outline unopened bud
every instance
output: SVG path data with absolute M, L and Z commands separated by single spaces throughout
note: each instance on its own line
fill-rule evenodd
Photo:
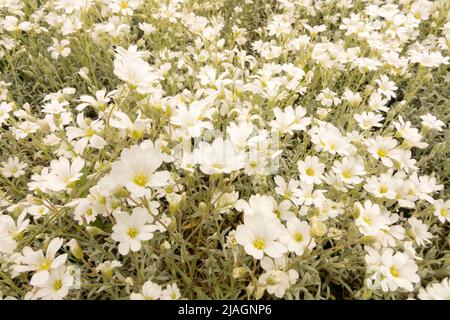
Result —
M 73 256 L 77 258 L 78 259 L 82 259 L 84 254 L 76 239 L 72 238 L 68 243 L 68 245 Z
M 88 226 L 87 225 L 86 230 L 89 234 L 93 236 L 100 235 L 108 235 L 108 234 L 99 228 L 94 226 Z
M 265 289 L 265 287 L 262 287 L 258 286 L 255 291 L 254 294 L 256 300 L 257 300 L 261 299 L 264 293 Z
M 160 245 L 160 249 L 163 251 L 168 251 L 171 247 L 171 245 L 167 240 L 165 241 Z
M 321 237 L 327 233 L 327 228 L 325 224 L 316 218 L 314 216 L 311 220 L 311 226 L 310 235 L 313 237 Z
M 235 267 L 233 270 L 233 278 L 237 279 L 245 275 L 246 273 L 246 269 L 242 267 Z
M 377 239 L 373 236 L 364 236 L 361 240 L 362 243 L 366 245 L 370 245 L 374 243 L 376 240 Z

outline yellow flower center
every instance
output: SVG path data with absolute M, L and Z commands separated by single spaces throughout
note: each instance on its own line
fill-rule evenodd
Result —
M 303 239 L 303 235 L 300 233 L 296 233 L 294 237 L 295 241 L 297 242 L 301 242 Z
M 61 289 L 63 285 L 63 284 L 62 280 L 59 279 L 55 281 L 53 285 L 54 290 L 56 291 Z
M 387 192 L 388 190 L 388 188 L 384 186 L 382 186 L 381 188 L 380 186 L 379 192 L 382 193 L 382 194 Z
M 131 137 L 136 140 L 137 140 L 143 137 L 144 133 L 144 131 L 134 130 L 130 130 L 129 132 Z
M 372 219 L 368 217 L 364 217 L 363 220 L 365 222 L 369 225 L 373 224 L 372 223 Z
M 440 215 L 444 217 L 446 217 L 448 215 L 448 211 L 445 209 L 441 209 L 440 211 Z
M 135 228 L 129 228 L 127 234 L 128 234 L 130 238 L 134 239 L 138 234 L 138 230 Z
M 390 273 L 391 273 L 393 277 L 398 277 L 399 275 L 399 273 L 395 267 L 391 267 L 390 269 Z
M 121 9 L 127 9 L 128 7 L 128 2 L 124 1 L 120 3 L 120 5 Z
M 345 170 L 342 172 L 342 176 L 347 179 L 351 178 L 352 175 L 350 170 Z
M 88 137 L 92 137 L 95 133 L 95 132 L 92 128 L 88 128 L 86 131 L 85 136 Z
M 142 174 L 138 174 L 134 177 L 133 182 L 139 186 L 143 187 L 146 186 L 146 185 L 148 181 L 148 177 L 146 175 Z
M 305 171 L 308 176 L 313 176 L 314 174 L 314 169 L 312 168 L 307 168 L 306 171 Z
M 274 285 L 278 284 L 279 282 L 279 278 L 277 276 L 273 275 L 271 276 L 267 279 L 267 285 L 273 286 Z
M 46 258 L 45 258 L 39 267 L 39 270 L 46 270 L 50 269 L 52 261 Z
M 387 150 L 383 148 L 379 148 L 377 151 L 377 155 L 382 158 L 387 156 L 388 152 Z
M 265 246 L 265 241 L 261 239 L 257 239 L 255 240 L 254 240 L 253 244 L 255 248 L 259 250 L 263 250 Z

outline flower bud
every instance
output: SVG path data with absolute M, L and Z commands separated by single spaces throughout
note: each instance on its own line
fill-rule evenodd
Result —
M 236 267 L 234 268 L 233 269 L 233 278 L 236 279 L 237 279 L 245 275 L 246 273 L 246 269 L 242 267 Z
M 171 246 L 171 245 L 167 240 L 163 242 L 160 246 L 161 251 L 166 251 L 170 250 Z
M 68 243 L 68 245 L 73 256 L 77 258 L 78 259 L 82 259 L 84 254 L 76 239 L 72 238 Z
M 89 234 L 93 236 L 100 235 L 108 235 L 108 234 L 99 228 L 94 226 L 88 226 L 87 225 L 86 230 Z
M 317 219 L 318 218 L 313 217 L 311 220 L 311 226 L 310 235 L 313 237 L 320 237 L 324 236 L 327 232 L 327 228 L 325 224 Z
M 372 236 L 364 236 L 361 240 L 362 243 L 366 245 L 370 245 L 374 243 L 376 240 L 376 238 Z

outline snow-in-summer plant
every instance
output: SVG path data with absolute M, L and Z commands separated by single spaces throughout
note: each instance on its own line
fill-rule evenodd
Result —
M 450 132 L 448 125 L 450 118 L 450 2 L 445 0 L 326 0 L 322 1 L 288 0 L 0 0 L 0 299 L 450 299 Z

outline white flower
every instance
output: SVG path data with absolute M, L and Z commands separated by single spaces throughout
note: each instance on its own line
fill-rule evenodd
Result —
M 423 137 L 420 133 L 418 129 L 413 127 L 410 121 L 404 121 L 402 116 L 398 116 L 398 121 L 394 121 L 392 123 L 397 131 L 395 135 L 396 137 L 400 137 L 405 140 L 403 144 L 409 147 L 413 147 L 424 148 L 428 146 L 428 144 L 421 141 Z
M 181 298 L 181 294 L 179 289 L 176 284 L 177 283 L 174 283 L 170 285 L 167 285 L 165 289 L 161 291 L 161 300 L 177 300 Z
M 156 300 L 160 299 L 162 294 L 162 290 L 161 286 L 149 280 L 144 283 L 142 287 L 141 293 L 131 293 L 130 298 L 132 300 Z M 165 292 L 166 294 L 169 292 Z M 169 295 L 171 295 L 170 292 Z
M 123 135 L 127 134 L 132 138 L 136 140 L 142 138 L 147 130 L 150 129 L 151 123 L 151 119 L 142 119 L 142 115 L 140 111 L 137 112 L 137 116 L 133 123 L 127 114 L 119 111 L 115 111 L 112 115 L 110 121 L 110 125 L 115 128 L 122 129 Z
M 44 205 L 33 205 L 27 208 L 27 212 L 32 216 L 34 217 L 34 220 L 36 220 L 50 213 L 50 210 Z
M 156 30 L 156 28 L 152 25 L 148 23 L 144 22 L 138 24 L 140 31 L 141 29 L 144 33 L 145 34 L 150 34 L 155 32 Z
M 350 106 L 355 107 L 359 105 L 362 101 L 362 100 L 361 96 L 359 92 L 354 93 L 348 88 L 346 88 L 343 94 L 343 99 L 347 101 L 348 102 Z
M 95 97 L 88 95 L 84 95 L 80 96 L 79 101 L 81 102 L 76 108 L 77 111 L 83 111 L 87 106 L 91 106 L 98 111 L 101 112 L 105 111 L 107 108 L 107 106 L 110 101 L 112 96 L 117 93 L 117 90 L 110 91 L 109 93 L 104 89 L 100 90 L 95 91 Z
M 277 218 L 266 218 L 260 214 L 254 214 L 252 215 L 244 215 L 244 224 L 237 227 L 236 232 L 236 239 L 237 243 L 243 246 L 246 253 L 259 260 L 263 258 L 264 254 L 266 254 L 274 258 L 281 257 L 287 250 L 285 246 L 278 241 L 284 231 L 284 227 Z
M 403 227 L 395 224 L 399 219 L 398 215 L 389 213 L 388 211 L 381 209 L 379 205 L 373 204 L 370 200 L 366 200 L 363 207 L 358 201 L 355 205 L 355 212 L 357 216 L 355 223 L 361 233 L 365 236 L 371 237 L 376 243 L 385 247 L 388 246 L 392 246 L 396 245 L 397 241 L 405 239 L 404 238 L 405 231 Z
M 330 88 L 324 88 L 319 94 L 316 98 L 316 100 L 320 102 L 323 106 L 330 107 L 333 105 L 338 105 L 341 103 L 341 99 L 337 97 L 337 94 L 329 89 Z
M 287 269 L 287 259 L 283 257 L 275 259 L 272 259 L 268 257 L 264 257 L 261 261 L 261 266 L 265 272 L 259 277 L 258 281 L 261 285 L 265 287 L 269 293 L 274 295 L 279 298 L 283 297 L 287 289 L 296 283 L 299 277 L 298 272 L 292 269 Z
M 427 285 L 425 289 L 421 287 L 418 294 L 418 298 L 422 300 L 450 300 L 450 278 L 447 277 L 440 282 L 430 283 Z
M 295 213 L 291 211 L 292 206 L 293 208 L 293 203 L 289 200 L 284 200 L 277 204 L 277 205 L 275 209 L 275 216 L 280 219 L 284 221 L 288 221 L 290 219 L 297 216 L 296 215 Z
M 246 147 L 248 140 L 254 129 L 254 127 L 252 123 L 243 121 L 238 124 L 234 122 L 230 123 L 227 128 L 227 135 L 229 139 L 236 147 L 240 149 L 244 149 Z
M 19 215 L 16 222 L 12 217 L 8 215 L 0 215 L 0 253 L 13 253 L 17 246 L 16 237 L 21 235 L 22 232 L 26 229 L 29 224 L 29 219 L 25 219 L 26 215 L 26 212 L 24 212 Z
M 429 113 L 421 116 L 420 117 L 422 120 L 422 125 L 424 128 L 437 130 L 437 131 L 441 132 L 445 126 L 445 123 L 433 115 Z M 1 120 L 0 122 L 1 124 Z
M 119 212 L 114 215 L 116 222 L 112 229 L 113 231 L 111 238 L 115 241 L 119 242 L 118 249 L 119 253 L 123 255 L 128 255 L 129 251 L 136 252 L 141 249 L 141 242 L 149 240 L 153 238 L 153 233 L 159 228 L 155 225 L 148 222 L 153 222 L 153 219 L 144 208 L 136 208 L 131 214 L 124 212 Z
M 381 257 L 382 264 L 381 271 L 385 277 L 381 282 L 381 287 L 383 291 L 394 291 L 399 289 L 397 288 L 402 288 L 408 291 L 414 291 L 413 284 L 421 281 L 417 273 L 418 268 L 416 264 L 407 254 L 400 252 L 396 252 L 395 255 L 391 247 L 383 250 Z
M 344 157 L 341 161 L 335 161 L 332 168 L 333 172 L 338 175 L 342 182 L 350 184 L 360 184 L 363 180 L 362 176 L 366 174 L 363 161 L 361 158 L 348 157 Z
M 6 178 L 12 177 L 16 178 L 21 176 L 22 175 L 26 173 L 23 169 L 27 168 L 27 164 L 24 162 L 19 162 L 19 158 L 16 156 L 13 157 L 9 157 L 6 162 L 2 162 L 2 168 L 1 166 L 0 171 Z
M 286 199 L 293 201 L 295 200 L 295 195 L 298 191 L 299 181 L 292 179 L 290 179 L 288 183 L 286 183 L 282 176 L 277 175 L 279 176 L 275 176 L 274 180 L 277 186 L 274 190 L 279 195 L 280 195 Z
M 184 104 L 179 105 L 177 109 L 175 114 L 171 118 L 171 123 L 182 128 L 186 129 L 191 137 L 199 137 L 201 134 L 203 129 L 213 129 L 213 124 L 209 121 L 205 121 L 202 119 L 208 118 L 211 110 L 208 113 L 209 102 L 208 100 L 194 101 L 188 108 Z
M 354 148 L 350 142 L 350 139 L 342 135 L 338 128 L 337 128 L 329 122 L 321 122 L 319 126 L 315 126 L 310 129 L 309 133 L 311 137 L 311 141 L 315 144 L 315 150 L 319 152 L 324 151 L 328 152 L 332 154 L 348 155 L 353 152 Z
M 82 113 L 79 113 L 76 119 L 78 127 L 67 127 L 66 132 L 67 136 L 70 141 L 77 138 L 81 138 L 75 144 L 75 150 L 81 154 L 82 154 L 86 146 L 90 145 L 89 146 L 97 149 L 101 149 L 105 147 L 107 143 L 99 134 L 103 129 L 104 125 L 102 120 L 98 120 L 90 121 L 84 117 Z
M 373 127 L 382 127 L 382 125 L 380 122 L 385 118 L 380 114 L 376 114 L 372 112 L 365 112 L 361 114 L 355 114 L 354 117 L 356 120 L 361 129 L 367 130 L 371 129 Z
M 0 102 L 0 125 L 4 124 L 8 119 L 10 116 L 9 112 L 10 112 L 13 110 L 12 105 L 12 103 L 4 102 Z
M 31 247 L 25 247 L 22 251 L 22 255 L 19 259 L 20 264 L 14 266 L 14 271 L 18 273 L 33 271 L 35 271 L 29 283 L 34 286 L 36 285 L 45 283 L 50 276 L 50 271 L 54 270 L 64 265 L 67 259 L 67 254 L 56 256 L 57 251 L 61 248 L 63 242 L 63 238 L 54 238 L 49 242 L 45 256 L 41 248 L 39 251 L 33 251 Z
M 114 260 L 110 261 L 105 261 L 102 263 L 98 264 L 98 265 L 95 269 L 100 272 L 106 277 L 108 278 L 112 277 L 112 273 L 113 269 L 118 268 L 122 266 L 122 263 L 117 260 Z
M 386 105 L 388 102 L 388 100 L 384 98 L 383 97 L 379 92 L 375 91 L 370 96 L 368 103 L 368 108 L 372 111 L 382 111 L 386 112 L 390 110 L 389 109 Z
M 276 119 L 269 122 L 271 127 L 272 127 L 272 131 L 276 131 L 283 135 L 287 133 L 291 135 L 296 131 L 302 130 L 306 130 L 307 126 L 311 123 L 311 118 L 307 117 L 304 117 L 306 113 L 305 109 L 299 106 L 294 110 L 291 105 L 282 110 L 278 108 L 274 108 L 273 112 L 274 112 Z
M 380 253 L 370 247 L 366 247 L 368 254 L 364 257 L 368 266 L 369 280 L 370 287 L 377 289 L 380 288 L 385 292 L 403 289 L 407 291 L 413 291 L 414 289 L 413 284 L 419 282 L 420 278 L 417 274 L 418 268 L 414 260 L 404 253 L 400 252 L 395 252 L 390 248 L 384 248 Z
M 148 187 L 152 188 L 164 186 L 169 183 L 170 175 L 169 171 L 156 171 L 161 165 L 163 161 L 162 153 L 155 148 L 152 143 L 145 146 L 141 146 L 135 145 L 130 148 L 123 149 L 120 158 L 120 160 L 113 163 L 110 175 L 113 182 L 118 186 L 123 186 L 136 197 L 141 197 L 148 193 Z
M 307 156 L 304 161 L 298 160 L 297 164 L 300 176 L 300 181 L 309 184 L 319 184 L 322 182 L 324 169 L 325 169 L 325 165 L 319 161 L 319 158 L 315 156 L 311 157 L 312 156 Z
M 312 250 L 316 244 L 314 240 L 310 235 L 310 227 L 307 221 L 301 221 L 297 218 L 292 218 L 287 221 L 287 230 L 284 235 L 280 236 L 280 241 L 285 244 L 290 252 L 293 252 L 297 255 L 303 255 L 305 249 Z
M 52 46 L 48 48 L 48 51 L 51 52 L 51 57 L 56 60 L 60 55 L 63 57 L 67 57 L 71 52 L 71 48 L 67 47 L 70 43 L 70 41 L 66 39 L 59 41 L 55 38 L 52 38 L 53 42 Z
M 88 224 L 96 220 L 98 213 L 94 208 L 94 206 L 89 199 L 85 198 L 81 199 L 77 199 L 72 202 L 72 204 L 76 202 L 76 206 L 73 213 L 74 214 L 74 218 L 80 225 L 86 223 L 84 224 Z
M 111 0 L 108 5 L 111 9 L 112 12 L 116 13 L 120 13 L 120 14 L 125 16 L 129 15 L 129 16 L 133 15 L 133 10 L 135 10 L 139 7 L 140 3 L 140 0 Z
M 235 205 L 236 210 L 243 211 L 245 215 L 259 215 L 263 216 L 267 218 L 275 218 L 276 216 L 275 212 L 277 207 L 277 203 L 275 199 L 271 196 L 257 194 L 255 195 L 251 195 L 248 202 L 242 199 L 238 200 Z
M 211 174 L 230 173 L 234 171 L 242 169 L 244 166 L 245 158 L 245 154 L 239 151 L 230 140 L 224 140 L 220 137 L 214 140 L 213 143 L 209 144 L 205 142 L 201 142 L 198 147 L 194 151 L 197 161 L 200 165 L 200 170 L 206 174 Z
M 36 286 L 38 289 L 32 298 L 40 298 L 46 300 L 60 300 L 64 298 L 68 294 L 69 290 L 74 284 L 74 278 L 68 271 L 64 265 L 61 265 L 60 267 L 51 270 L 45 282 L 36 284 Z
M 380 78 L 375 81 L 378 85 L 378 92 L 382 94 L 389 100 L 396 97 L 395 91 L 397 90 L 397 87 L 394 82 L 389 80 L 388 76 L 384 75 L 381 75 Z
M 74 158 L 71 162 L 65 157 L 62 157 L 57 160 L 52 160 L 50 164 L 50 170 L 48 174 L 44 176 L 45 183 L 45 187 L 53 191 L 61 191 L 72 187 L 74 182 L 78 181 L 83 174 L 81 171 L 85 164 L 84 160 L 78 157 Z
M 408 230 L 408 234 L 413 237 L 413 238 L 417 244 L 417 245 L 422 246 L 426 244 L 427 243 L 431 243 L 430 239 L 434 236 L 427 230 L 429 230 L 429 226 L 421 220 L 414 217 L 412 217 L 408 219 L 408 224 L 412 227 Z
M 396 148 L 398 144 L 396 140 L 390 137 L 377 136 L 374 138 L 370 138 L 366 140 L 366 144 L 368 148 L 368 152 L 376 159 L 380 159 L 385 166 L 389 167 L 393 167 L 393 163 L 392 159 L 393 159 L 400 154 L 399 149 Z
M 364 206 L 359 202 L 355 203 L 355 209 L 358 216 L 356 219 L 355 223 L 358 228 L 362 234 L 366 235 L 376 235 L 387 229 L 390 222 L 388 215 L 383 212 L 378 204 L 374 204 L 369 200 L 364 201 Z
M 379 176 L 372 176 L 366 179 L 366 184 L 364 185 L 364 189 L 376 197 L 379 198 L 395 199 L 396 193 L 394 189 L 395 179 L 391 175 L 387 174 L 382 174 Z
M 431 51 L 431 52 L 427 49 L 424 48 L 419 51 L 412 49 L 409 50 L 408 53 L 410 55 L 410 59 L 411 63 L 418 63 L 424 66 L 429 68 L 433 68 L 437 67 L 442 64 L 448 64 L 449 62 L 449 57 L 446 57 L 442 56 L 441 52 L 437 51 Z
M 319 207 L 322 205 L 326 198 L 323 194 L 327 190 L 319 189 L 314 190 L 314 184 L 309 184 L 304 182 L 300 182 L 300 187 L 294 194 L 295 198 L 294 203 L 297 205 L 302 205 L 309 206 L 314 204 L 314 206 Z
M 434 215 L 438 218 L 441 223 L 450 222 L 450 200 L 445 201 L 441 199 L 438 200 L 434 200 L 433 202 L 434 210 Z
M 131 55 L 127 55 L 124 57 L 116 57 L 114 61 L 114 74 L 122 80 L 128 83 L 132 89 L 136 89 L 137 92 L 143 94 L 149 93 L 156 84 L 160 76 L 152 69 L 148 63 L 141 59 Z

